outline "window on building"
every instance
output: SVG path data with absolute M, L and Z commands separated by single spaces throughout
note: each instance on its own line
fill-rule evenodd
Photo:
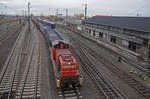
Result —
M 115 36 L 111 36 L 111 42 L 115 44 L 116 44 L 116 37 Z
M 89 31 L 89 35 L 91 32 L 91 28 Z
M 103 38 L 103 33 L 99 32 L 99 38 Z
M 88 32 L 88 28 L 85 28 L 84 32 Z
M 93 29 L 93 36 L 95 36 L 95 31 Z
M 136 46 L 137 44 L 133 42 L 129 41 L 129 45 L 128 48 L 133 51 L 136 52 Z
M 89 29 L 89 35 L 91 35 L 91 29 Z

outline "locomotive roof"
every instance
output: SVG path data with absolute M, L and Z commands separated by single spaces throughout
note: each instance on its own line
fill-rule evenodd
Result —
M 54 45 L 58 45 L 56 44 L 64 43 L 69 45 L 69 43 L 67 41 L 63 40 L 56 40 L 51 43 Z
M 67 49 L 56 49 L 56 53 L 60 55 L 72 55 L 72 53 Z
M 56 49 L 57 56 L 61 56 L 62 61 L 67 62 L 76 62 L 76 61 L 71 52 L 67 49 Z

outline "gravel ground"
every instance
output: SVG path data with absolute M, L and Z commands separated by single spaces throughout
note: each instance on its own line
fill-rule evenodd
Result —
M 41 66 L 42 64 L 41 68 L 42 66 L 41 74 L 42 72 L 41 77 L 41 82 L 42 80 L 41 85 L 41 99 L 56 99 L 58 98 L 57 95 L 56 87 L 54 79 L 52 62 L 51 61 L 48 45 L 44 37 L 41 32 L 38 31 L 40 30 L 37 30 L 40 41 L 41 51 Z
M 2 43 L 2 40 L 6 39 L 8 36 L 13 34 L 14 33 L 16 34 L 10 38 L 10 39 L 5 42 L 1 44 L 0 45 L 0 59 L 1 57 L 0 62 L 0 72 L 6 59 L 9 54 L 9 53 L 11 50 L 15 42 L 17 37 L 18 37 L 21 27 L 21 25 L 17 22 L 13 22 L 11 23 L 6 23 L 2 25 L 0 25 L 0 40 Z M 5 25 L 8 25 L 8 29 L 7 31 L 7 26 Z

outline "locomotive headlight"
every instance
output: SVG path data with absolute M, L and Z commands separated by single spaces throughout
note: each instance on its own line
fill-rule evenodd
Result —
M 68 65 L 63 65 L 63 68 L 75 68 L 75 65 L 71 65 L 67 64 Z
M 56 86 L 57 84 L 57 88 L 60 88 L 60 79 L 58 77 L 57 79 L 56 82 L 57 80 Z
M 83 84 L 83 76 L 81 74 L 79 77 L 79 82 L 82 87 Z

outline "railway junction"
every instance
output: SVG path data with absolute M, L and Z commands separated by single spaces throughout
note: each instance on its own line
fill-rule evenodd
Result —
M 32 17 L 31 19 L 27 20 L 23 18 L 14 21 L 8 22 L 3 22 L 0 26 L 0 88 L 0 99 L 149 99 L 150 95 L 150 74 L 147 66 L 143 65 L 144 60 L 138 57 L 134 54 L 135 52 L 128 51 L 109 43 L 102 40 L 96 39 L 98 38 L 88 33 L 84 28 L 82 31 L 69 26 L 48 21 L 36 17 Z M 76 77 L 73 81 L 69 82 L 65 78 L 69 75 Z M 65 54 L 61 55 L 62 52 L 66 51 L 70 51 L 68 53 L 73 53 L 68 56 Z M 63 68 L 58 67 L 62 66 L 61 62 L 64 62 Z M 56 40 L 58 42 L 51 43 Z M 64 65 L 68 63 L 70 65 Z M 69 66 L 69 72 L 67 70 Z M 64 87 L 67 81 L 67 85 Z M 72 72 L 69 74 L 70 70 Z M 78 83 L 73 83 L 76 81 Z M 65 40 L 66 42 L 62 41 Z

